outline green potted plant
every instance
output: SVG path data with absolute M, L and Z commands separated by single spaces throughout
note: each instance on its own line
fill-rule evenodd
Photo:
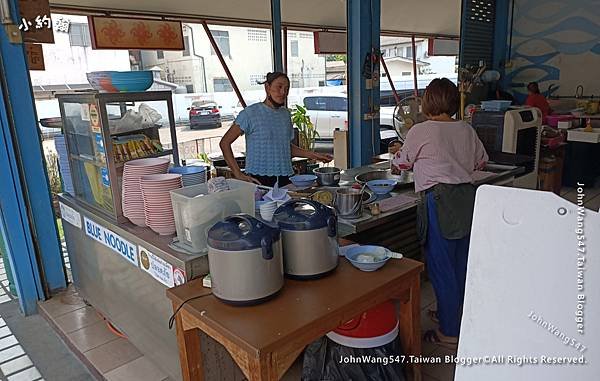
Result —
M 298 144 L 300 148 L 308 150 L 314 150 L 315 142 L 319 135 L 307 112 L 306 108 L 297 104 L 291 111 L 293 125 L 298 129 Z M 318 163 L 310 159 L 306 168 L 306 172 L 312 174 L 312 169 L 319 167 Z

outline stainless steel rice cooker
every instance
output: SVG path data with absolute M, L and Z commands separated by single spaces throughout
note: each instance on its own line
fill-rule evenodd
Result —
M 212 293 L 221 300 L 227 303 L 237 305 L 249 305 L 261 303 L 273 296 L 282 288 L 284 284 L 281 234 L 278 228 L 270 226 L 247 214 L 237 214 L 228 217 L 214 225 L 208 232 L 208 253 L 209 267 L 212 283 Z
M 281 230 L 283 239 L 284 271 L 287 277 L 299 279 L 312 279 L 325 276 L 336 268 L 339 260 L 339 248 L 337 240 L 337 218 L 333 209 L 318 202 L 310 200 L 291 200 L 280 206 L 274 214 L 274 219 Z

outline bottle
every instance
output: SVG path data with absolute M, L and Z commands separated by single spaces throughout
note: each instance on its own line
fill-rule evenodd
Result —
M 593 130 L 591 122 L 591 118 L 587 118 L 586 122 L 586 126 L 584 130 L 586 132 L 593 132 Z

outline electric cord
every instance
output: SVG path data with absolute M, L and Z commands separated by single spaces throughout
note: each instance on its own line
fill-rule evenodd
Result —
M 190 298 L 181 303 L 173 313 L 169 319 L 168 326 L 169 330 L 171 330 L 174 324 L 175 320 L 177 314 L 185 304 L 193 300 L 202 298 L 208 296 L 212 295 L 212 291 L 210 293 L 193 297 Z

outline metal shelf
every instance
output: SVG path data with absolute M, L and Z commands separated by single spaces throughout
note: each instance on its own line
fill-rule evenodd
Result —
M 173 154 L 173 150 L 171 149 L 167 150 L 165 150 L 159 153 L 151 155 L 146 156 L 141 158 L 137 158 L 129 160 L 128 161 L 140 159 L 155 158 Z M 115 166 L 116 168 L 120 168 L 124 166 L 125 162 L 118 162 L 120 163 L 115 162 Z
M 109 135 L 112 137 L 117 137 L 131 135 L 137 132 L 145 131 L 151 129 L 158 129 L 162 127 L 162 125 L 155 125 L 150 127 L 140 128 L 136 129 L 125 132 L 117 133 Z
M 107 166 L 106 162 L 103 162 L 99 161 L 94 157 L 90 157 L 79 155 L 74 154 L 70 154 L 71 158 L 76 160 L 88 162 L 98 167 L 105 167 Z

